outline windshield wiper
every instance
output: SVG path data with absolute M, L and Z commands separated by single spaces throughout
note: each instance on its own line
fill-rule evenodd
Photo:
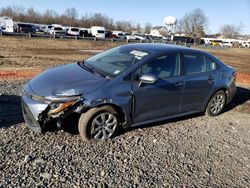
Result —
M 96 75 L 103 76 L 101 77 L 107 78 L 106 75 L 105 75 L 101 73 L 93 67 L 88 65 L 87 67 L 84 63 L 86 62 L 83 61 L 79 63 L 81 67 L 90 72 Z
M 79 65 L 86 70 L 90 72 L 92 72 L 92 70 L 88 68 L 88 67 L 84 65 L 84 61 L 80 62 L 78 62 Z
M 89 66 L 90 69 L 97 74 L 98 74 L 103 77 L 105 78 L 108 77 L 95 68 L 91 66 Z

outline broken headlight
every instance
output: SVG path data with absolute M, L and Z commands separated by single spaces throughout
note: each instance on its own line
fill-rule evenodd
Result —
M 50 105 L 50 109 L 48 113 L 51 114 L 56 114 L 63 111 L 64 110 L 78 102 L 80 98 L 80 96 L 73 96 L 75 97 L 63 98 L 54 98 L 54 102 L 53 100 Z M 52 99 L 51 97 L 50 99 Z
M 56 114 L 66 109 L 76 103 L 76 101 L 66 101 L 68 102 L 58 103 L 53 103 L 50 105 L 50 109 L 49 114 Z

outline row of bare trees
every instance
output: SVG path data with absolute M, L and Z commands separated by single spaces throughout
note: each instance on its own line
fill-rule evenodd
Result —
M 0 9 L 0 16 L 6 16 L 11 17 L 14 21 L 21 22 L 35 23 L 44 24 L 60 24 L 68 26 L 84 27 L 88 28 L 95 25 L 99 26 L 103 26 L 108 29 L 113 30 L 120 30 L 130 32 L 135 29 L 139 34 L 141 31 L 141 26 L 138 22 L 137 24 L 131 21 L 115 21 L 111 18 L 101 13 L 87 14 L 80 16 L 75 8 L 67 8 L 62 14 L 58 14 L 56 11 L 49 9 L 41 13 L 32 8 L 32 7 L 27 9 L 21 6 L 8 6 Z
M 241 32 L 244 27 L 245 26 L 241 23 L 237 24 L 239 25 L 235 25 L 231 24 L 233 25 L 226 24 L 221 26 L 220 30 L 221 34 L 222 35 L 227 38 L 234 38 L 240 35 Z
M 192 11 L 187 13 L 179 20 L 178 21 L 176 27 L 176 32 L 179 33 L 183 33 L 187 36 L 194 38 L 199 38 L 205 36 L 205 34 L 208 29 L 208 25 L 209 21 L 204 12 L 202 9 L 195 9 Z M 219 35 L 221 35 L 227 38 L 234 38 L 239 36 L 244 26 L 241 22 L 239 25 L 233 25 L 235 24 L 230 25 L 226 24 L 221 26 Z

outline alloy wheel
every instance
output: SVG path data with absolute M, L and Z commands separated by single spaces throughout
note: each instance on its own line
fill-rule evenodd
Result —
M 218 94 L 214 96 L 211 102 L 210 108 L 211 112 L 211 113 L 216 114 L 220 113 L 222 110 L 224 106 L 225 102 L 225 97 L 222 93 L 218 93 Z
M 117 118 L 114 114 L 106 112 L 105 112 L 98 115 L 93 119 L 91 127 L 91 135 L 94 139 L 95 140 L 106 140 L 110 138 L 114 133 L 116 129 L 118 123 Z

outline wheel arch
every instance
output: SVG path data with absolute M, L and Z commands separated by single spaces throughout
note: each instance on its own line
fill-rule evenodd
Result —
M 213 91 L 211 95 L 209 97 L 204 106 L 203 111 L 205 111 L 211 99 L 215 94 L 216 93 L 219 91 L 223 91 L 226 95 L 226 102 L 225 103 L 227 104 L 229 92 L 228 94 L 228 88 L 224 87 L 220 87 L 222 88 L 219 88 Z
M 124 124 L 126 121 L 126 116 L 124 112 L 120 106 L 116 104 L 112 103 L 101 103 L 103 104 L 99 104 L 96 106 L 94 107 L 99 108 L 105 106 L 110 106 L 114 108 L 114 109 L 117 113 L 118 114 L 121 121 L 121 124 Z

